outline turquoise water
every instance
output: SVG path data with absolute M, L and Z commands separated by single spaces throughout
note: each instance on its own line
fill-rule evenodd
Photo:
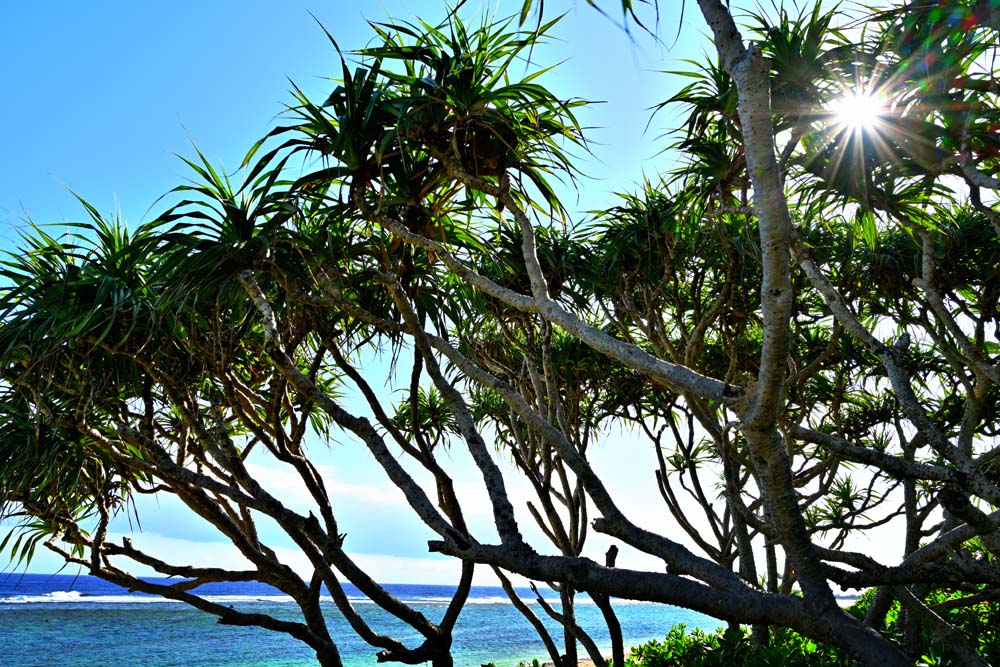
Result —
M 220 626 L 213 617 L 180 604 L 128 593 L 90 578 L 0 575 L 0 666 L 7 667 L 301 667 L 317 664 L 310 649 L 290 637 L 261 629 Z M 526 620 L 506 601 L 500 588 L 476 587 L 456 627 L 453 653 L 457 667 L 494 662 L 499 666 L 516 665 L 519 660 L 547 659 L 542 643 Z M 628 645 L 663 636 L 672 624 L 683 623 L 690 627 L 715 628 L 719 621 L 695 612 L 662 605 L 619 602 L 616 606 Z M 293 618 L 295 610 L 291 602 L 255 584 L 241 584 L 207 594 L 239 609 Z M 338 616 L 330 604 L 331 631 L 347 667 L 376 666 L 375 649 L 360 641 Z M 449 586 L 395 585 L 392 591 L 435 621 L 444 613 Z M 354 603 L 375 629 L 416 645 L 417 635 L 360 596 L 354 596 Z M 605 650 L 610 646 L 598 608 L 585 601 L 576 607 L 579 621 Z M 526 601 L 531 591 L 523 591 Z

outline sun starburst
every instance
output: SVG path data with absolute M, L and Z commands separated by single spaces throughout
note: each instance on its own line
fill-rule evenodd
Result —
M 863 131 L 875 128 L 878 124 L 885 110 L 885 104 L 881 97 L 872 92 L 863 90 L 846 91 L 828 104 L 828 110 L 833 120 L 844 129 L 856 131 Z

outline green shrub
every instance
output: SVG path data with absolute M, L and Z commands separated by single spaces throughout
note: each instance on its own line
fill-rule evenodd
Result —
M 951 589 L 935 589 L 924 597 L 924 601 L 945 620 L 959 629 L 981 656 L 989 663 L 996 664 L 1000 661 L 1000 599 L 984 599 L 970 604 L 954 605 L 955 601 L 980 595 L 985 596 L 988 590 L 984 585 L 969 591 L 962 591 Z M 918 665 L 945 665 L 954 663 L 954 656 L 948 646 L 934 640 L 925 628 L 920 635 L 921 656 Z M 887 614 L 883 633 L 902 644 L 903 634 L 899 603 L 895 601 Z M 876 592 L 872 589 L 859 596 L 858 601 L 849 611 L 858 618 L 863 618 Z
M 776 630 L 770 644 L 764 647 L 754 647 L 749 631 L 731 628 L 710 633 L 696 630 L 688 634 L 684 625 L 673 627 L 663 641 L 654 640 L 634 649 L 628 661 L 629 667 L 769 667 L 773 666 L 846 667 L 854 664 L 834 649 L 821 645 L 792 631 Z
M 708 633 L 696 629 L 689 634 L 683 624 L 672 628 L 662 641 L 653 640 L 633 649 L 627 661 L 628 667 L 857 667 L 858 663 L 837 649 L 818 643 L 791 630 L 772 628 L 771 641 L 767 647 L 754 647 L 749 630 L 731 628 Z M 972 641 L 976 642 L 975 648 L 984 659 L 993 664 L 1000 664 L 1000 600 L 984 600 L 950 609 L 950 601 L 981 593 L 986 589 L 968 592 L 939 589 L 925 596 L 925 602 Z M 940 645 L 924 630 L 921 634 L 921 654 L 916 664 L 923 666 L 947 665 L 955 663 L 948 645 Z M 886 616 L 885 635 L 901 644 L 903 635 L 897 601 Z M 875 597 L 872 589 L 864 593 L 848 611 L 861 620 Z

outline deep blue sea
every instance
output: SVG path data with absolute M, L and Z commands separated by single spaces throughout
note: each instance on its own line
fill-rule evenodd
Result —
M 217 625 L 214 617 L 177 602 L 130 592 L 89 576 L 0 573 L 0 667 L 304 667 L 317 664 L 310 648 L 285 635 L 261 629 Z M 494 661 L 499 667 L 517 665 L 520 660 L 547 659 L 543 645 L 528 622 L 513 608 L 500 587 L 475 587 L 455 629 L 453 651 L 456 667 L 475 666 Z M 717 620 L 695 612 L 662 605 L 617 601 L 616 606 L 627 646 L 662 637 L 673 624 L 712 629 L 722 624 Z M 293 617 L 296 609 L 290 599 L 259 583 L 211 584 L 198 592 L 241 610 Z M 441 619 L 453 586 L 398 584 L 385 587 L 400 599 L 419 608 L 433 622 Z M 330 629 L 347 667 L 376 665 L 376 650 L 358 639 L 337 614 L 330 601 Z M 350 586 L 344 586 L 356 606 L 375 629 L 416 645 L 417 635 L 381 610 Z M 610 645 L 598 608 L 582 594 L 576 607 L 579 624 L 592 633 L 599 646 L 609 652 Z M 543 616 L 530 590 L 518 590 L 539 616 Z

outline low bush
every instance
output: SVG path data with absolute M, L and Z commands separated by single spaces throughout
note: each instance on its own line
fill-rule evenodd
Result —
M 766 646 L 755 647 L 748 630 L 734 628 L 708 633 L 698 630 L 688 633 L 683 625 L 672 628 L 663 641 L 654 640 L 633 649 L 627 663 L 631 667 L 779 667 L 852 667 L 855 663 L 832 648 L 815 642 L 791 631 L 775 632 L 770 643 Z
M 793 631 L 774 628 L 767 646 L 755 646 L 748 628 L 729 628 L 707 633 L 698 629 L 688 632 L 683 624 L 671 629 L 663 640 L 654 640 L 634 648 L 627 661 L 629 667 L 858 667 L 858 663 L 839 650 L 816 642 Z M 965 636 L 976 642 L 975 649 L 990 664 L 1000 664 L 1000 601 L 993 599 L 986 590 L 960 591 L 935 590 L 925 596 L 925 602 L 944 619 L 959 628 Z M 919 667 L 955 664 L 949 646 L 934 640 L 926 628 L 918 628 L 914 659 Z M 884 634 L 905 647 L 905 619 L 901 617 L 899 603 L 895 602 L 886 616 Z M 867 591 L 848 611 L 859 618 L 863 618 L 874 596 L 874 591 Z

